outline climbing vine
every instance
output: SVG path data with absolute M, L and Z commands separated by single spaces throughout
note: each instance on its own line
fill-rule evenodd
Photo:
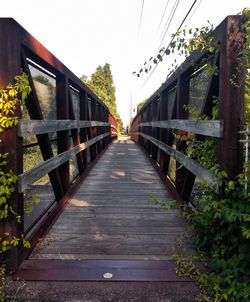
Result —
M 18 118 L 16 115 L 16 110 L 18 105 L 24 102 L 31 90 L 27 76 L 24 73 L 15 77 L 15 84 L 10 84 L 6 86 L 6 88 L 0 90 L 0 134 L 10 128 L 18 125 Z M 15 185 L 18 179 L 18 178 L 12 171 L 7 169 L 7 164 L 11 159 L 8 153 L 0 153 L 0 222 L 2 226 L 9 217 L 15 217 L 16 221 L 20 223 L 21 217 L 16 212 L 12 205 L 12 197 L 15 190 Z M 23 236 L 17 237 L 9 232 L 5 232 L 1 234 L 0 241 L 0 255 L 2 259 L 3 253 L 20 244 L 27 248 L 31 247 L 29 243 Z M 2 278 L 5 272 L 5 267 L 3 264 L 0 268 L 0 275 Z M 4 294 L 0 291 L 0 300 L 4 301 Z
M 0 132 L 3 132 L 12 127 L 17 126 L 18 122 L 18 117 L 15 115 L 16 107 L 20 102 L 23 103 L 30 91 L 30 88 L 27 76 L 24 74 L 15 77 L 16 81 L 14 85 L 9 84 L 6 88 L 0 90 Z M 11 201 L 12 195 L 15 190 L 15 185 L 17 181 L 17 176 L 11 171 L 13 170 L 6 171 L 6 166 L 8 162 L 8 153 L 0 153 L 0 221 L 4 221 L 6 219 L 11 215 L 15 216 L 18 222 L 20 221 L 20 218 L 15 211 L 11 205 Z M 5 251 L 9 249 L 13 246 L 15 247 L 22 239 L 23 245 L 28 245 L 24 238 L 17 238 L 8 233 L 6 233 L 0 238 L 1 250 Z
M 139 77 L 144 73 L 148 73 L 153 67 L 163 61 L 164 57 L 172 55 L 175 55 L 176 58 L 186 58 L 194 52 L 201 52 L 205 50 L 208 53 L 214 54 L 218 47 L 213 38 L 211 34 L 213 30 L 213 26 L 208 21 L 208 25 L 201 28 L 197 28 L 189 29 L 185 28 L 179 31 L 172 35 L 172 39 L 168 46 L 169 47 L 162 47 L 154 58 L 153 56 L 147 61 L 145 61 L 144 66 L 139 69 L 138 71 L 134 71 L 132 74 Z M 178 66 L 178 62 L 175 58 L 171 65 L 168 69 L 168 76 L 176 70 Z

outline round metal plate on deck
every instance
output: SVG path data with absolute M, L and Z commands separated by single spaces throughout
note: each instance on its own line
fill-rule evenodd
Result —
M 108 273 L 104 273 L 103 276 L 105 279 L 111 279 L 113 276 L 113 274 L 111 273 L 106 272 Z

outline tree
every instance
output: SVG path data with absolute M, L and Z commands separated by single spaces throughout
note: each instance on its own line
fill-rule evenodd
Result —
M 145 103 L 146 100 L 145 100 L 141 101 L 141 102 L 137 104 L 137 112 L 142 108 Z
M 80 78 L 81 81 L 85 83 L 87 82 L 88 78 L 89 77 L 83 74 Z
M 91 76 L 89 80 L 87 78 L 84 74 L 80 79 L 92 90 L 102 99 L 116 119 L 118 123 L 119 133 L 121 133 L 123 128 L 123 124 L 121 119 L 117 111 L 116 100 L 115 91 L 115 87 L 113 82 L 113 78 L 110 66 L 110 64 L 106 63 L 103 67 L 99 65 L 96 69 L 96 70 Z

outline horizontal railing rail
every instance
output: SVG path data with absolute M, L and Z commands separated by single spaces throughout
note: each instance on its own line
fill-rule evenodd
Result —
M 210 170 L 204 168 L 196 161 L 189 157 L 185 155 L 181 152 L 169 146 L 154 138 L 143 133 L 138 132 L 135 134 L 137 134 L 151 142 L 161 150 L 163 151 L 175 159 L 183 166 L 191 172 L 196 176 L 203 181 L 204 181 L 210 185 L 215 190 L 218 183 L 218 178 L 214 176 Z
M 217 120 L 178 120 L 172 119 L 174 120 L 155 121 L 140 123 L 137 127 L 137 128 L 142 127 L 153 127 L 157 128 L 176 129 L 185 131 L 189 131 L 193 133 L 208 136 L 220 138 L 223 137 L 223 121 Z
M 116 127 L 111 125 L 107 122 L 93 121 L 69 120 L 31 120 L 29 121 L 21 119 L 19 122 L 18 129 L 18 135 L 19 137 L 23 137 L 31 135 L 36 135 L 40 134 L 56 132 L 61 131 L 75 129 L 87 128 L 96 127 L 100 127 L 104 126 L 111 127 L 115 129 L 116 129 Z
M 19 193 L 23 193 L 25 190 L 29 189 L 32 184 L 53 170 L 57 168 L 74 156 L 78 154 L 80 152 L 87 149 L 89 147 L 111 134 L 108 131 L 107 133 L 97 136 L 68 150 L 45 161 L 39 164 L 33 168 L 19 175 L 19 180 L 18 185 Z

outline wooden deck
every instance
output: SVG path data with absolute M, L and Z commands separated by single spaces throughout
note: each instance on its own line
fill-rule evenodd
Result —
M 167 210 L 156 204 L 151 200 L 150 195 L 170 203 L 172 199 L 150 162 L 139 147 L 130 140 L 121 139 L 112 144 L 91 171 L 48 234 L 32 253 L 30 259 L 97 260 L 169 260 L 172 254 L 179 249 L 176 245 L 176 240 L 181 233 L 187 230 L 187 225 L 183 218 L 179 209 Z M 183 251 L 189 254 L 193 252 L 188 242 L 184 241 Z

